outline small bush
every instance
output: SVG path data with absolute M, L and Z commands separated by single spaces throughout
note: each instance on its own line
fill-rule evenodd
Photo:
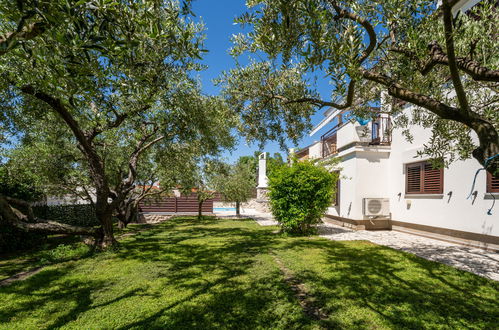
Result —
M 310 233 L 313 229 L 312 225 L 319 223 L 321 218 L 327 209 L 331 204 L 335 191 L 336 182 L 338 178 L 338 174 L 328 172 L 325 168 L 317 166 L 310 162 L 306 161 L 304 162 L 295 162 L 290 166 L 284 166 L 276 170 L 269 179 L 269 194 L 271 209 L 274 217 L 280 224 L 285 232 L 304 234 Z

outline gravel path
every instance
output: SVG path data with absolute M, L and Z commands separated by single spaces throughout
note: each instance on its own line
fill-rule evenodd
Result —
M 408 252 L 429 260 L 440 262 L 462 270 L 468 271 L 493 280 L 499 281 L 499 253 L 492 252 L 481 249 L 464 246 L 395 231 L 355 231 L 342 227 L 327 223 L 320 227 L 320 236 L 328 239 L 340 241 L 349 240 L 367 240 L 377 244 Z

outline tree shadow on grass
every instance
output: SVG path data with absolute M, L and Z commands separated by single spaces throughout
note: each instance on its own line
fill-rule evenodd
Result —
M 139 295 L 148 295 L 143 288 L 137 288 L 128 290 L 111 299 L 101 303 L 93 304 L 92 295 L 95 291 L 102 290 L 106 290 L 114 284 L 111 280 L 96 280 L 88 278 L 81 280 L 68 277 L 75 269 L 75 263 L 67 264 L 54 268 L 50 268 L 46 269 L 26 280 L 18 282 L 0 289 L 0 294 L 16 294 L 16 302 L 7 306 L 0 307 L 0 324 L 8 324 L 15 318 L 27 316 L 34 311 L 47 308 L 55 310 L 62 315 L 41 324 L 37 324 L 37 328 L 57 329 L 70 322 L 77 319 L 82 313 L 107 306 L 128 298 Z
M 185 329 L 200 328 L 204 329 L 225 328 L 250 328 L 276 326 L 283 328 L 300 328 L 313 325 L 314 321 L 306 316 L 296 300 L 293 291 L 282 279 L 282 275 L 269 256 L 271 270 L 267 268 L 262 274 L 254 270 L 261 261 L 258 256 L 267 255 L 274 243 L 275 235 L 269 230 L 258 230 L 236 226 L 225 228 L 209 227 L 219 221 L 207 220 L 200 223 L 196 220 L 183 222 L 181 226 L 175 226 L 175 233 L 171 237 L 163 231 L 161 237 L 139 236 L 124 249 L 120 250 L 119 257 L 125 259 L 145 259 L 164 263 L 169 268 L 160 274 L 164 281 L 175 287 L 174 291 L 193 292 L 185 297 L 167 305 L 156 312 L 139 321 L 128 324 L 120 329 L 165 328 Z
M 88 280 L 83 281 L 67 279 L 61 280 L 64 276 L 69 274 L 74 268 L 74 264 L 67 264 L 57 268 L 46 269 L 26 280 L 17 282 L 5 287 L 0 288 L 0 293 L 16 295 L 16 301 L 8 305 L 5 305 L 0 308 L 0 324 L 6 324 L 14 318 L 18 318 L 40 308 L 49 306 L 55 302 L 65 301 L 67 307 L 70 301 L 76 302 L 76 306 L 68 309 L 64 316 L 55 320 L 55 324 L 61 325 L 66 323 L 65 319 L 85 308 L 91 303 L 90 294 L 93 288 L 105 286 L 105 282 Z
M 6 324 L 24 317 L 38 317 L 35 324 L 40 328 L 58 328 L 84 317 L 96 318 L 89 312 L 108 306 L 129 306 L 120 302 L 126 299 L 145 296 L 154 297 L 147 302 L 154 308 L 133 317 L 123 328 L 210 328 L 227 327 L 252 328 L 280 324 L 287 328 L 296 328 L 313 324 L 312 320 L 306 317 L 294 298 L 293 293 L 285 284 L 275 265 L 266 263 L 260 257 L 266 254 L 273 243 L 274 236 L 269 231 L 256 229 L 248 222 L 218 226 L 219 221 L 212 219 L 195 220 L 189 219 L 178 219 L 170 223 L 166 223 L 125 239 L 120 249 L 104 258 L 105 263 L 132 264 L 143 268 L 144 287 L 119 291 L 124 285 L 118 286 L 113 281 L 81 276 L 82 268 L 76 268 L 78 261 L 48 268 L 28 279 L 0 289 L 0 294 L 16 294 L 16 302 L 0 309 L 0 322 Z M 100 290 L 119 293 L 102 295 L 104 301 L 98 304 L 94 301 Z M 57 317 L 49 317 L 52 310 Z M 106 327 L 105 323 L 94 325 Z M 263 269 L 255 272 L 255 267 Z M 275 267 L 269 271 L 266 267 Z M 97 259 L 94 266 L 99 266 Z
M 434 262 L 423 259 L 411 254 L 366 242 L 335 242 L 319 239 L 297 240 L 280 245 L 281 253 L 287 255 L 288 261 L 306 249 L 320 249 L 323 260 L 322 265 L 299 270 L 296 275 L 304 282 L 310 285 L 320 304 L 326 307 L 331 327 L 373 327 L 382 326 L 410 328 L 429 328 L 445 326 L 452 328 L 467 327 L 492 328 L 497 326 L 499 318 L 499 283 Z M 341 315 L 346 315 L 355 309 L 359 310 L 366 309 L 373 313 L 359 314 L 358 318 L 354 317 L 348 321 L 342 320 Z
M 213 228 L 187 227 L 183 229 L 176 228 L 173 236 L 155 237 L 146 236 L 137 237 L 118 252 L 118 257 L 126 260 L 133 259 L 160 262 L 168 266 L 167 272 L 162 275 L 172 283 L 179 284 L 192 281 L 201 274 L 215 272 L 217 276 L 235 276 L 243 274 L 249 269 L 254 262 L 253 257 L 258 254 L 267 252 L 272 243 L 272 234 L 267 232 L 256 232 L 250 229 L 238 228 Z
M 0 281 L 4 280 L 17 274 L 18 273 L 27 271 L 41 266 L 40 261 L 40 257 L 45 251 L 45 253 L 61 244 L 72 244 L 78 242 L 77 238 L 73 236 L 54 235 L 47 238 L 44 242 L 44 244 L 31 249 L 14 252 L 0 254 Z
M 128 319 L 118 320 L 111 326 L 101 323 L 94 326 L 143 329 L 168 328 L 314 328 L 379 328 L 474 327 L 493 328 L 499 318 L 499 284 L 409 254 L 365 242 L 336 242 L 313 238 L 284 238 L 272 233 L 272 229 L 258 227 L 247 221 L 228 222 L 211 219 L 179 219 L 169 221 L 123 240 L 121 248 L 103 259 L 104 263 L 88 261 L 86 267 L 112 265 L 118 270 L 123 265 L 133 265 L 138 271 L 132 275 L 142 280 L 128 284 L 116 279 L 82 277 L 81 269 L 74 268 L 80 262 L 70 262 L 46 269 L 29 279 L 0 289 L 0 294 L 15 294 L 18 301 L 0 308 L 0 323 L 8 324 L 12 319 L 35 314 L 46 316 L 53 310 L 59 314 L 48 321 L 38 320 L 38 327 L 58 328 L 67 325 L 80 325 L 82 315 L 95 319 L 96 315 L 87 312 L 100 310 L 101 315 L 116 308 L 131 308 L 125 300 L 137 298 L 132 304 L 149 303 L 148 307 Z M 324 322 L 313 321 L 304 314 L 295 296 L 273 260 L 272 253 L 276 253 L 298 279 L 307 285 L 316 302 L 330 317 Z M 98 296 L 99 290 L 107 291 L 107 295 Z M 102 301 L 96 301 L 96 294 Z
M 270 272 L 263 277 L 253 280 L 249 283 L 240 282 L 236 277 L 247 274 L 244 270 L 236 271 L 231 271 L 214 281 L 196 285 L 195 290 L 187 296 L 163 307 L 156 312 L 138 321 L 132 322 L 118 329 L 211 329 L 228 328 L 247 329 L 264 328 L 301 329 L 311 327 L 316 323 L 305 315 L 296 301 L 293 293 L 281 278 L 280 274 L 275 268 L 274 272 Z M 186 289 L 185 285 L 178 285 L 179 289 Z

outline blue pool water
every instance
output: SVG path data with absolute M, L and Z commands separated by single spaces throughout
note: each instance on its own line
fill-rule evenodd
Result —
M 220 211 L 218 212 L 227 211 L 236 211 L 236 208 L 234 207 L 217 207 L 213 208 L 214 211 L 215 212 Z

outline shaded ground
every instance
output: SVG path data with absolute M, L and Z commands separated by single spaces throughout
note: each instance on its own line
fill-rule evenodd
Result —
M 351 328 L 495 328 L 499 319 L 499 283 L 409 254 L 363 241 L 337 242 L 316 237 L 294 238 L 272 234 L 276 227 L 261 227 L 251 220 L 227 220 L 179 218 L 123 239 L 121 251 L 101 253 L 83 259 L 50 266 L 29 278 L 0 288 L 0 329 L 66 328 L 169 329 L 262 328 L 288 329 Z M 297 295 L 304 293 L 308 304 L 322 313 L 314 318 Z
M 73 237 L 66 237 L 59 235 L 53 235 L 55 236 L 48 237 L 46 242 L 42 244 L 37 248 L 32 249 L 16 253 L 4 253 L 0 254 L 0 283 L 14 276 L 29 272 L 42 266 L 49 263 L 47 260 L 43 260 L 46 254 L 53 249 L 62 244 L 74 244 L 77 240 Z
M 46 266 L 53 264 L 59 264 L 71 260 L 75 260 L 93 256 L 93 249 L 83 243 L 75 236 L 54 235 L 47 237 L 45 242 L 36 248 L 16 253 L 8 253 L 0 254 L 0 286 L 28 277 L 38 272 Z M 145 224 L 138 226 L 132 225 L 124 229 L 116 229 L 116 239 L 120 240 L 134 235 L 138 232 L 152 228 L 151 224 Z

